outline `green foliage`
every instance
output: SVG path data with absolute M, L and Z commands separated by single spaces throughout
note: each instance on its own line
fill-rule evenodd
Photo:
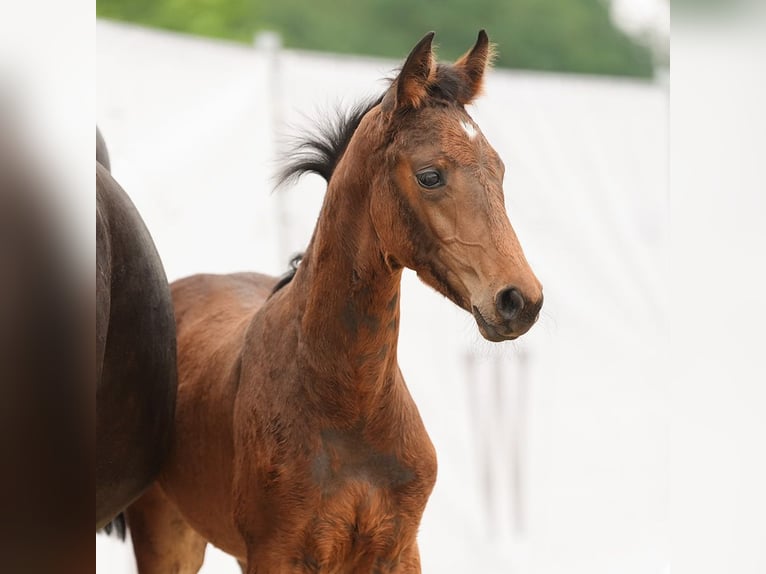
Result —
M 247 0 L 97 0 L 97 16 L 136 23 L 152 27 L 156 27 L 185 32 L 193 34 L 251 42 L 254 31 L 262 27 L 262 23 L 258 17 L 259 3 Z
M 610 22 L 608 7 L 600 0 L 259 0 L 97 0 L 97 16 L 208 36 L 251 42 L 254 33 L 262 28 L 280 31 L 287 46 L 295 48 L 402 58 L 426 31 L 436 30 L 440 57 L 453 60 L 471 46 L 480 28 L 485 28 L 500 52 L 496 65 L 503 67 L 583 73 L 651 77 L 653 69 L 651 52 L 629 38 Z

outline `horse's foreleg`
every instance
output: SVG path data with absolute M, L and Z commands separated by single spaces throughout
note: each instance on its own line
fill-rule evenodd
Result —
M 126 517 L 132 540 L 139 574 L 164 574 L 172 572 L 178 574 L 197 574 L 203 563 L 207 541 L 188 525 L 175 506 L 165 495 L 156 482 L 134 503 L 126 510 Z

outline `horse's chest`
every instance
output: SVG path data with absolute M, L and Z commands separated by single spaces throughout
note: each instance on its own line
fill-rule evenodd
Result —
M 404 551 L 413 546 L 421 514 L 431 489 L 416 468 L 408 468 L 397 456 L 378 451 L 353 432 L 324 431 L 322 435 L 322 448 L 317 452 L 312 464 L 312 478 L 319 490 L 318 506 L 304 533 L 307 564 L 317 563 L 319 572 L 395 571 Z
M 408 513 L 392 498 L 391 493 L 373 486 L 367 482 L 360 480 L 348 484 L 346 488 L 325 499 L 307 524 L 302 537 L 300 560 L 305 564 L 307 571 L 320 573 L 363 572 L 395 572 L 404 550 L 413 545 L 420 513 Z

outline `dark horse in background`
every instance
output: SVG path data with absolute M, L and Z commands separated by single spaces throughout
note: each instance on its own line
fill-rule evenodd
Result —
M 103 139 L 97 129 L 96 183 L 97 187 L 97 263 L 96 274 L 97 304 L 96 327 L 97 332 L 96 507 L 96 529 L 102 528 L 145 490 L 157 476 L 170 444 L 175 407 L 177 382 L 175 322 L 170 292 L 163 265 L 148 230 L 131 200 L 111 175 L 108 153 Z

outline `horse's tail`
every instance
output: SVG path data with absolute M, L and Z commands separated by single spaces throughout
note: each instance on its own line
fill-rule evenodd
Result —
M 121 512 L 101 529 L 108 535 L 113 535 L 124 541 L 126 540 L 127 526 L 124 513 Z

